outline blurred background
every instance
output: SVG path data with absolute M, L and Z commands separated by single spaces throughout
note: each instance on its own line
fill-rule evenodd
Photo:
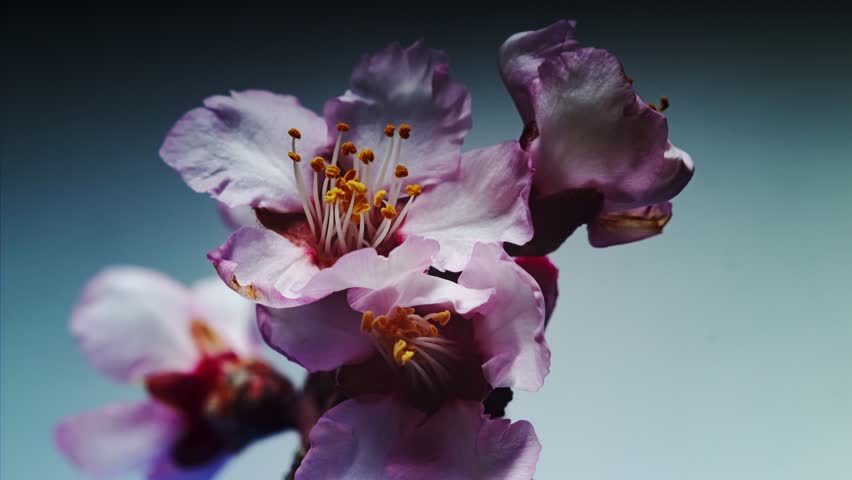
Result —
M 788 479 L 847 480 L 852 477 L 852 85 L 849 19 L 839 10 L 730 7 L 716 9 L 560 2 L 559 8 L 421 10 L 417 5 L 389 4 L 380 10 L 279 8 L 244 11 L 229 9 L 3 9 L 2 142 L 0 261 L 0 477 L 6 479 L 83 478 L 53 449 L 52 427 L 60 417 L 111 402 L 143 397 L 141 388 L 113 384 L 90 369 L 67 333 L 68 315 L 87 279 L 109 264 L 135 264 L 159 269 L 186 283 L 214 273 L 203 255 L 227 238 L 211 200 L 190 190 L 157 156 L 164 135 L 180 115 L 210 95 L 252 87 L 293 94 L 318 112 L 328 97 L 342 93 L 359 56 L 397 40 L 407 44 L 419 38 L 451 55 L 451 75 L 468 85 L 473 95 L 474 126 L 465 150 L 519 136 L 521 124 L 496 71 L 496 49 L 511 33 L 543 27 L 561 18 L 577 18 L 581 42 L 615 51 L 647 101 L 667 94 L 672 105 L 668 113 L 672 142 L 691 153 L 698 166 L 693 183 L 675 200 L 674 218 L 660 238 L 600 251 L 589 247 L 581 230 L 552 257 L 560 270 L 560 303 L 547 333 L 554 361 L 544 389 L 539 394 L 516 394 L 508 416 L 532 421 L 544 446 L 537 479 L 650 480 Z M 226 467 L 219 478 L 281 479 L 298 441 L 291 433 L 255 445 Z M 300 368 L 283 366 L 299 380 Z

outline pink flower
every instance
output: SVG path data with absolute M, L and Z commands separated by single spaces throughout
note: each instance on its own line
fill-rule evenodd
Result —
M 639 240 L 658 234 L 671 216 L 670 200 L 684 188 L 693 175 L 694 166 L 690 155 L 669 143 L 667 121 L 662 112 L 668 105 L 668 98 L 661 99 L 659 107 L 644 102 L 634 91 L 633 84 L 616 57 L 604 50 L 581 47 L 575 37 L 575 22 L 561 21 L 541 30 L 514 34 L 500 48 L 500 66 L 503 79 L 515 102 L 525 126 L 521 142 L 532 157 L 535 169 L 531 206 L 536 237 L 519 251 L 539 255 L 555 250 L 580 224 L 589 224 L 589 241 L 594 246 L 602 247 Z
M 188 185 L 199 192 L 207 192 L 229 208 L 253 206 L 259 224 L 236 230 L 224 245 L 208 254 L 222 279 L 237 292 L 261 304 L 276 307 L 303 305 L 321 299 L 336 290 L 315 280 L 320 271 L 336 269 L 340 261 L 358 250 L 373 248 L 386 255 L 413 238 L 437 240 L 441 247 L 428 264 L 416 266 L 422 270 L 432 266 L 443 271 L 462 271 L 476 243 L 526 243 L 533 235 L 528 203 L 532 174 L 529 158 L 517 142 L 511 141 L 461 154 L 462 140 L 471 126 L 470 97 L 463 85 L 449 79 L 447 56 L 417 43 L 405 49 L 395 44 L 374 55 L 365 57 L 354 70 L 350 90 L 326 103 L 323 119 L 300 105 L 296 98 L 255 90 L 208 98 L 202 107 L 189 112 L 172 128 L 160 152 L 164 160 L 179 172 Z
M 135 470 L 145 470 L 150 479 L 201 479 L 211 477 L 231 455 L 256 438 L 293 426 L 291 406 L 294 393 L 291 384 L 260 359 L 261 345 L 255 331 L 252 305 L 228 290 L 215 278 L 201 281 L 188 288 L 157 272 L 135 267 L 115 267 L 103 271 L 88 283 L 71 319 L 71 330 L 90 363 L 105 375 L 120 382 L 143 382 L 151 398 L 140 402 L 110 405 L 101 409 L 65 418 L 55 427 L 56 444 L 75 466 L 97 478 L 112 477 Z

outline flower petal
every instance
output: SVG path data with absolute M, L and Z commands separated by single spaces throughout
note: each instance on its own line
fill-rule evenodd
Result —
M 316 302 L 302 306 L 280 309 L 258 306 L 257 310 L 258 324 L 264 339 L 272 348 L 310 371 L 329 371 L 351 362 L 362 360 L 375 351 L 371 338 L 360 331 L 361 314 L 350 308 L 343 293 L 335 293 Z
M 411 176 L 406 181 L 426 186 L 457 173 L 460 159 L 460 150 L 464 137 L 472 126 L 470 94 L 463 85 L 448 78 L 449 60 L 443 52 L 429 49 L 418 42 L 405 49 L 396 43 L 373 55 L 364 57 L 354 70 L 350 89 L 343 95 L 328 102 L 323 112 L 333 133 L 336 122 L 346 122 L 352 127 L 346 138 L 360 148 L 370 148 L 376 151 L 376 167 L 383 161 L 389 142 L 382 132 L 387 124 L 409 124 L 412 128 L 411 138 L 402 143 L 400 162 L 410 167 Z M 374 175 L 379 173 L 380 168 L 372 168 Z M 381 187 L 387 186 L 388 176 Z
M 220 202 L 216 202 L 218 211 L 224 225 L 232 231 L 237 230 L 242 227 L 246 226 L 251 227 L 258 226 L 258 221 L 253 208 L 247 205 L 242 205 L 232 208 Z
M 400 227 L 398 235 L 404 238 L 415 236 L 436 239 L 442 247 L 432 263 L 440 270 L 462 271 L 476 242 L 495 243 L 509 242 L 521 245 L 532 239 L 533 231 L 528 204 L 532 175 L 529 158 L 516 141 L 509 141 L 497 145 L 468 152 L 463 157 L 460 175 L 456 179 L 440 183 L 414 200 L 405 223 Z
M 389 313 L 394 306 L 412 307 L 423 306 L 434 306 L 461 314 L 465 314 L 486 303 L 493 294 L 493 290 L 486 287 L 482 289 L 472 289 L 444 279 L 418 272 L 409 274 L 390 286 L 377 290 L 359 288 L 351 289 L 348 294 L 349 302 L 352 308 L 362 312 L 370 310 L 380 314 Z
M 307 247 L 297 245 L 286 238 L 269 230 L 258 228 L 245 227 L 233 233 L 223 246 L 207 254 L 222 280 L 230 287 L 245 297 L 258 303 L 274 307 L 296 306 L 313 301 L 321 297 L 306 297 L 300 294 L 300 290 L 319 272 L 319 268 L 314 264 L 311 250 Z
M 555 308 L 557 299 L 559 294 L 558 283 L 559 270 L 550 260 L 548 257 L 542 256 L 540 257 L 518 257 L 514 259 L 516 263 L 535 279 L 541 290 L 544 298 L 545 306 L 545 328 Z
M 580 45 L 576 39 L 576 22 L 572 20 L 561 20 L 549 26 L 539 30 L 516 33 L 506 40 L 499 50 L 499 60 L 501 76 L 514 101 L 525 124 L 535 119 L 533 108 L 533 103 L 530 93 L 530 87 L 538 77 L 538 69 L 543 61 L 557 56 L 562 52 L 574 50 Z
M 360 397 L 356 400 L 348 400 L 327 411 L 309 433 L 311 446 L 296 473 L 296 480 L 370 479 L 385 478 L 386 454 L 400 441 L 400 437 L 424 419 L 424 415 L 417 410 L 403 406 L 389 397 Z
M 487 303 L 472 312 L 480 314 L 473 318 L 476 343 L 485 360 L 482 367 L 486 379 L 494 387 L 509 387 L 532 391 L 539 391 L 549 370 L 550 352 L 544 337 L 545 303 L 541 290 L 535 280 L 510 258 L 505 253 L 499 246 L 480 244 L 475 248 L 470 261 L 459 278 L 459 284 L 471 288 L 495 288 L 495 293 Z
M 434 240 L 411 238 L 391 251 L 388 257 L 381 256 L 372 248 L 360 249 L 342 256 L 332 266 L 321 271 L 303 288 L 302 294 L 319 298 L 333 292 L 358 287 L 373 290 L 392 285 L 412 272 L 423 272 L 428 269 L 439 248 L 439 244 Z
M 692 175 L 692 163 L 688 156 L 665 154 L 669 150 L 667 121 L 663 115 L 652 109 L 637 96 L 618 59 L 606 50 L 583 48 L 563 53 L 542 63 L 534 100 L 536 120 L 540 136 L 531 145 L 535 166 L 535 187 L 540 195 L 549 195 L 566 189 L 592 187 L 601 191 L 606 199 L 605 211 L 616 203 L 622 209 L 669 199 L 658 196 L 679 191 Z
M 203 107 L 192 110 L 183 116 L 170 131 L 159 153 L 165 162 L 178 171 L 186 183 L 197 192 L 205 192 L 229 206 L 247 205 L 270 208 L 283 212 L 296 211 L 302 209 L 294 178 L 292 162 L 286 154 L 292 149 L 288 130 L 294 127 L 300 130 L 302 139 L 297 142 L 297 148 L 304 158 L 310 158 L 327 144 L 326 126 L 322 118 L 302 106 L 295 97 L 254 90 L 240 92 L 232 92 L 230 96 L 215 96 L 205 99 Z M 303 161 L 299 166 L 308 179 L 312 171 Z
M 641 207 L 622 212 L 615 212 L 602 215 L 587 226 L 589 242 L 592 246 L 600 248 L 639 241 L 660 234 L 672 215 L 672 203 L 664 202 L 659 204 Z
M 198 318 L 202 319 L 220 335 L 235 352 L 242 357 L 256 357 L 262 354 L 262 344 L 257 333 L 254 304 L 229 289 L 216 276 L 199 280 L 191 286 L 191 293 Z
M 192 302 L 187 288 L 161 273 L 138 267 L 112 267 L 101 272 L 88 283 L 70 319 L 71 332 L 90 363 L 103 374 L 120 381 L 138 380 L 149 374 L 167 370 L 188 370 L 193 368 L 198 356 L 190 334 L 190 321 L 193 315 Z
M 458 401 L 444 407 L 407 435 L 403 436 L 397 446 L 389 452 L 385 474 L 389 480 L 429 480 L 439 478 L 445 480 L 527 480 L 532 479 L 541 450 L 541 446 L 531 424 L 525 421 L 512 422 L 506 419 L 491 419 L 483 414 L 482 403 L 469 401 Z
M 145 401 L 136 404 L 112 405 L 102 409 L 63 419 L 57 426 L 55 432 L 55 439 L 58 449 L 78 468 L 95 477 L 111 477 L 142 468 L 156 461 L 162 454 L 168 450 L 181 432 L 181 421 L 179 415 L 174 411 L 153 401 Z

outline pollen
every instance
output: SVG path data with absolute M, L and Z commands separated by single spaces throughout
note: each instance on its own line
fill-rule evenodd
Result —
M 298 153 L 292 152 L 288 152 L 288 157 L 295 162 L 301 162 L 301 157 Z
M 316 157 L 310 161 L 310 165 L 313 170 L 317 173 L 322 173 L 326 166 L 324 159 L 321 157 Z
M 444 326 L 450 321 L 451 315 L 449 311 L 446 310 L 426 317 L 442 326 Z
M 422 189 L 420 185 L 416 184 L 410 184 L 405 187 L 405 190 L 408 195 L 413 197 L 416 196 L 420 195 L 422 193 Z
M 288 131 L 288 135 L 293 138 L 296 139 L 301 139 L 301 134 L 299 130 L 295 128 L 290 128 Z
M 408 171 L 407 167 L 404 166 L 400 164 L 398 164 L 395 168 L 394 174 L 396 178 L 403 178 L 407 177 L 409 172 Z
M 385 190 L 380 190 L 376 192 L 376 193 L 373 200 L 373 205 L 378 208 L 382 206 L 382 201 L 387 193 L 387 191 Z
M 340 122 L 342 123 L 337 123 L 336 128 L 338 132 L 345 132 L 349 130 L 350 126 L 346 123 Z
M 374 161 L 375 157 L 373 151 L 370 149 L 362 149 L 358 156 L 359 160 L 364 164 L 368 164 Z
M 408 124 L 404 124 L 399 127 L 399 136 L 403 139 L 409 139 L 411 131 L 411 126 L 407 125 Z
M 380 210 L 380 212 L 384 218 L 388 219 L 389 220 L 393 219 L 397 216 L 397 212 L 395 208 L 389 204 L 388 204 Z
M 400 339 L 394 344 L 393 351 L 393 356 L 395 361 L 401 366 L 405 365 L 411 360 L 415 353 L 415 351 L 411 348 L 409 346 L 405 340 Z
M 347 142 L 342 145 L 341 146 L 341 153 L 345 155 L 353 154 L 357 153 L 357 149 L 353 142 Z
M 384 129 L 384 135 L 388 137 L 393 137 L 395 131 L 395 127 L 392 125 L 388 124 Z
M 362 202 L 355 205 L 353 212 L 354 215 L 359 216 L 364 213 L 368 212 L 371 208 L 370 204 L 366 202 Z
M 326 194 L 324 201 L 326 203 L 334 203 L 337 199 L 345 194 L 343 190 L 339 188 L 331 188 Z
M 327 178 L 330 179 L 334 179 L 338 177 L 340 175 L 341 171 L 339 167 L 334 165 L 330 165 L 326 167 L 325 173 Z
M 347 182 L 347 186 L 349 187 L 351 191 L 356 192 L 360 194 L 367 194 L 367 188 L 365 184 L 360 182 L 356 180 L 352 180 Z

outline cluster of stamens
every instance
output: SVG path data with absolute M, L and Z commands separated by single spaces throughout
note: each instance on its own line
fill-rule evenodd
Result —
M 373 169 L 376 156 L 372 149 L 366 148 L 359 151 L 352 142 L 342 143 L 344 133 L 349 130 L 349 125 L 340 122 L 337 126 L 338 134 L 330 163 L 320 156 L 309 161 L 313 172 L 312 187 L 308 188 L 299 165 L 302 160 L 296 149 L 296 140 L 301 139 L 301 133 L 293 127 L 288 132 L 292 140 L 292 151 L 287 154 L 293 162 L 295 181 L 308 224 L 321 252 L 341 255 L 363 247 L 377 247 L 392 236 L 402 223 L 416 197 L 421 194 L 421 187 L 416 184 L 404 185 L 409 170 L 399 163 L 401 144 L 411 136 L 411 126 L 401 125 L 398 130 L 392 124 L 385 127 L 383 134 L 388 139 L 385 156 Z M 338 159 L 353 155 L 353 168 L 345 172 L 338 164 Z M 388 189 L 371 192 L 385 184 L 385 177 L 390 173 L 392 177 Z M 398 203 L 402 196 L 408 196 L 408 200 L 398 212 Z M 395 164 L 393 172 L 389 172 L 390 164 Z
M 372 336 L 380 352 L 389 363 L 402 367 L 411 367 L 416 376 L 425 380 L 427 384 L 434 385 L 430 378 L 447 379 L 451 377 L 447 362 L 458 357 L 453 347 L 453 341 L 441 337 L 439 327 L 446 326 L 452 316 L 447 310 L 422 316 L 416 313 L 414 308 L 407 308 L 396 306 L 388 314 L 376 316 L 372 311 L 365 312 L 362 317 L 361 330 Z

